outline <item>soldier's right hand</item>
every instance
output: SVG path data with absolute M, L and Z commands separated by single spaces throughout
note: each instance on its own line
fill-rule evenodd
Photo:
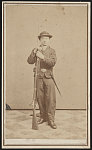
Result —
M 41 51 L 43 49 L 41 48 L 43 47 L 39 46 L 37 47 L 38 51 Z
M 36 55 L 37 51 L 41 51 L 42 49 L 41 45 L 40 47 L 39 45 L 38 47 L 34 49 L 34 52 Z

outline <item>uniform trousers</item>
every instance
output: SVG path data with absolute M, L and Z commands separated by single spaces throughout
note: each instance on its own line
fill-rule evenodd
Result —
M 37 99 L 40 111 L 40 117 L 44 119 L 46 121 L 54 121 L 56 106 L 56 99 L 55 86 L 52 78 L 48 78 L 42 77 L 44 78 L 37 78 Z

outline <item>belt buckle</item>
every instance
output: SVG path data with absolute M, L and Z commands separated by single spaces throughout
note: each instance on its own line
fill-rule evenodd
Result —
M 44 74 L 46 71 L 46 69 L 41 69 L 41 70 Z

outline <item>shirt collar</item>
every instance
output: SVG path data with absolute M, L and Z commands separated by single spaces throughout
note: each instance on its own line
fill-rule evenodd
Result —
M 48 45 L 45 50 L 46 50 L 51 47 Z M 42 45 L 39 46 L 42 47 Z

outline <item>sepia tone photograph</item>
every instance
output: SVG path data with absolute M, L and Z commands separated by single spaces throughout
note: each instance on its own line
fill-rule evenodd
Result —
M 90 148 L 90 2 L 36 2 L 28 1 L 30 2 L 22 1 L 3 1 L 2 4 L 2 70 L 2 148 L 72 148 Z

